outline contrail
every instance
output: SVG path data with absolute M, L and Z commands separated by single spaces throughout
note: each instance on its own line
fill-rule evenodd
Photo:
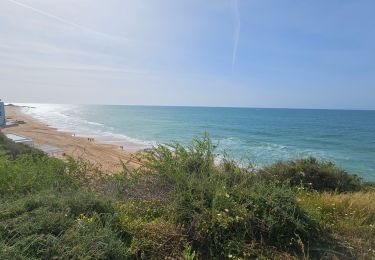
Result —
M 91 33 L 109 38 L 115 39 L 119 39 L 120 38 L 123 40 L 128 40 L 125 38 L 119 37 L 115 37 L 111 35 L 106 34 L 78 24 L 69 21 L 65 19 L 60 17 L 44 11 L 33 7 L 29 5 L 19 2 L 15 0 L 6 0 L 8 1 L 19 6 L 24 8 L 29 9 L 39 14 L 50 18 L 58 21 L 67 25 L 77 28 L 81 30 L 87 31 Z
M 234 66 L 236 61 L 237 51 L 240 35 L 241 25 L 241 21 L 239 9 L 238 4 L 238 0 L 233 0 L 233 6 L 235 18 L 235 23 L 234 42 L 232 57 L 232 70 Z

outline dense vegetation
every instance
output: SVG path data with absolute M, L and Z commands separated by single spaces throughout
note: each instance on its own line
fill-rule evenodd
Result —
M 241 259 L 258 258 L 263 259 L 326 258 L 357 258 L 370 259 L 375 257 L 375 192 L 370 184 L 363 184 L 361 179 L 338 168 L 332 163 L 310 158 L 287 162 L 280 162 L 260 170 L 239 166 L 227 157 L 220 166 L 214 164 L 214 147 L 207 136 L 193 141 L 191 146 L 183 147 L 177 144 L 170 147 L 160 146 L 137 155 L 143 166 L 130 171 L 125 162 L 123 172 L 108 176 L 85 160 L 68 158 L 64 161 L 48 157 L 29 147 L 13 144 L 0 135 L 0 259 L 161 259 L 167 258 L 188 259 Z
M 287 184 L 293 187 L 297 186 L 301 186 L 308 189 L 312 189 L 318 191 L 336 191 L 340 192 L 351 191 L 358 191 L 362 188 L 363 184 L 361 180 L 357 175 L 349 174 L 344 170 L 339 168 L 333 163 L 329 161 L 320 161 L 315 158 L 311 157 L 306 159 L 299 159 L 294 161 L 284 162 L 278 162 L 261 170 L 261 174 L 266 178 L 275 180 L 279 183 Z

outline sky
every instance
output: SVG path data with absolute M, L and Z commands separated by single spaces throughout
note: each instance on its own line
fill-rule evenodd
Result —
M 178 0 L 0 0 L 0 97 L 7 102 L 97 104 L 162 105 L 312 108 L 347 109 L 375 109 L 375 0 Z

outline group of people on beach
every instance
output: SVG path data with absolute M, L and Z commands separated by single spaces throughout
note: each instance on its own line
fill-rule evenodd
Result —
M 90 142 L 94 142 L 94 138 L 88 138 L 86 139 Z M 123 147 L 122 145 L 118 147 L 122 150 L 124 150 L 124 146 Z M 74 138 L 76 136 L 74 132 L 72 135 Z M 1 128 L 0 131 L 1 133 Z
M 90 142 L 94 142 L 94 138 L 88 138 L 86 139 Z M 124 150 L 124 147 L 122 146 L 119 147 L 121 148 L 119 149 Z M 76 136 L 74 132 L 72 135 L 74 138 Z

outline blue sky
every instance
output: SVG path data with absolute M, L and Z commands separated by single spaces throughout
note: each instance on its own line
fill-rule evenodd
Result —
M 371 0 L 332 0 L 328 1 L 266 0 L 156 0 L 133 1 L 125 0 L 1 0 L 0 8 L 0 97 L 9 102 L 78 103 L 164 105 L 282 107 L 371 109 L 375 109 L 375 3 Z

